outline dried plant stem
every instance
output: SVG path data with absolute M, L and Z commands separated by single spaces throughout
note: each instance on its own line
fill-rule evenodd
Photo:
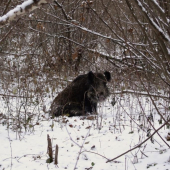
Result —
M 81 154 L 82 152 L 83 147 L 84 147 L 85 142 L 90 133 L 91 128 L 90 127 L 86 135 L 86 136 L 83 141 L 82 145 L 80 146 L 80 150 L 78 154 L 76 162 L 74 168 L 74 170 L 77 169 L 77 165 Z M 91 125 L 91 127 L 92 127 L 92 126 Z
M 56 143 L 55 156 L 55 162 L 54 162 L 57 166 L 58 162 L 58 145 Z
M 47 152 L 50 158 L 51 163 L 53 161 L 53 157 L 52 146 L 51 139 L 47 133 L 47 139 L 48 145 Z

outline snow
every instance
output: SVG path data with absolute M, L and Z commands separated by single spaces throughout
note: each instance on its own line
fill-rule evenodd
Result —
M 157 134 L 153 135 L 154 143 L 149 140 L 140 147 L 126 154 L 111 162 L 105 163 L 110 159 L 112 159 L 133 148 L 139 144 L 147 138 L 147 129 L 151 127 L 151 135 L 154 131 L 143 116 L 140 121 L 138 119 L 141 112 L 137 98 L 132 95 L 122 95 L 117 101 L 116 105 L 114 107 L 110 104 L 110 100 L 106 101 L 106 103 L 100 105 L 98 110 L 99 116 L 94 119 L 90 116 L 88 119 L 83 117 L 77 117 L 67 118 L 69 117 L 50 119 L 49 116 L 41 111 L 42 115 L 39 119 L 39 123 L 35 125 L 37 121 L 37 117 L 34 118 L 34 127 L 27 128 L 27 130 L 22 129 L 21 134 L 18 131 L 14 132 L 11 128 L 7 130 L 7 125 L 3 125 L 3 121 L 0 122 L 0 139 L 1 143 L 0 152 L 0 169 L 25 170 L 25 169 L 34 170 L 40 169 L 43 170 L 48 170 L 57 169 L 62 170 L 66 169 L 71 170 L 75 169 L 84 170 L 88 169 L 97 170 L 108 170 L 112 169 L 117 170 L 141 170 L 145 169 L 158 170 L 169 170 L 170 164 L 170 150 L 167 145 L 163 142 Z M 152 123 L 156 129 L 161 126 L 158 122 L 159 117 L 148 98 L 144 97 L 139 99 L 147 116 L 152 111 L 154 119 Z M 47 133 L 50 137 L 52 139 L 53 153 L 55 153 L 55 145 L 59 145 L 58 161 L 58 165 L 54 165 L 54 163 L 45 163 L 48 158 L 47 149 Z M 159 133 L 164 139 L 169 130 L 169 129 L 164 128 L 159 131 Z M 4 113 L 6 109 L 2 103 L 1 112 Z M 144 124 L 142 128 L 138 128 L 140 124 Z M 157 101 L 157 104 L 164 102 L 163 100 L 161 101 Z M 33 112 L 38 115 L 38 109 Z M 49 102 L 47 99 L 47 105 L 49 106 Z M 163 108 L 158 108 L 163 111 Z
M 139 0 L 137 0 L 138 6 L 141 7 L 142 11 L 147 15 L 149 20 L 150 20 L 152 24 L 160 33 L 169 43 L 170 41 L 170 37 L 166 31 L 166 29 L 160 27 L 162 26 L 160 25 L 158 19 L 157 21 L 158 23 L 155 22 L 153 18 L 150 14 L 145 8 Z M 158 6 L 157 3 L 154 1 L 153 1 L 157 6 L 160 10 L 159 4 Z M 166 26 L 166 23 L 165 24 Z
M 156 0 L 152 0 L 163 13 L 165 13 L 164 9 L 162 8 L 161 7 Z

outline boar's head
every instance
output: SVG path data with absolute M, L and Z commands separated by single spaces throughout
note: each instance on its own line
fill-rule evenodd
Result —
M 88 79 L 90 86 L 88 91 L 87 94 L 88 99 L 94 103 L 96 103 L 104 101 L 109 95 L 109 91 L 107 86 L 107 82 L 111 80 L 111 77 L 110 72 L 106 72 L 108 71 L 104 72 L 104 76 L 102 73 L 97 73 L 89 72 L 88 75 Z
M 109 95 L 109 91 L 107 86 L 107 82 L 111 80 L 111 77 L 110 72 L 104 72 L 104 74 L 100 73 L 93 73 L 91 70 L 88 74 L 80 75 L 76 78 L 61 92 L 58 95 L 53 101 L 51 105 L 51 109 L 50 114 L 53 115 L 58 116 L 62 115 L 67 114 L 70 116 L 79 116 L 84 115 L 87 113 L 93 113 L 97 112 L 97 103 L 100 102 L 104 101 Z

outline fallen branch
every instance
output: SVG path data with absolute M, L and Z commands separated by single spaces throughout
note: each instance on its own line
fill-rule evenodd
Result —
M 107 163 L 113 161 L 122 156 L 128 153 L 129 152 L 130 152 L 136 149 L 137 148 L 141 147 L 141 145 L 142 145 L 146 142 L 156 133 L 167 124 L 170 120 L 167 120 L 165 123 L 156 130 L 154 131 L 156 132 L 154 132 L 146 139 L 142 142 L 136 146 L 134 148 L 130 149 L 129 150 L 114 158 L 107 161 L 105 162 Z

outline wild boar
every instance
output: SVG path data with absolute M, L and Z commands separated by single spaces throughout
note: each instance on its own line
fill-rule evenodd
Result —
M 107 71 L 103 73 L 105 74 L 99 73 L 93 73 L 91 70 L 88 74 L 80 75 L 76 78 L 61 92 L 58 95 L 53 101 L 51 105 L 50 112 L 50 114 L 54 116 L 67 115 L 71 117 L 72 116 L 80 116 L 85 115 L 88 113 L 90 114 L 97 113 L 97 105 L 99 102 L 103 102 L 109 95 L 109 90 L 107 86 L 107 81 L 108 83 L 111 79 L 111 73 Z

